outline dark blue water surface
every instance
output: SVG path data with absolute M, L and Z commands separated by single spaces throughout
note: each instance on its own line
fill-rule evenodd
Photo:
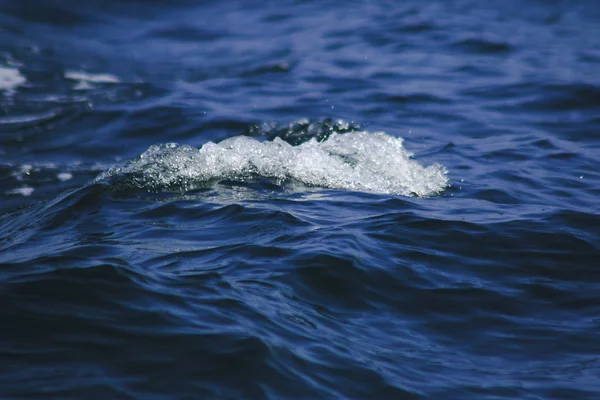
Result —
M 599 399 L 600 393 L 600 4 L 596 1 L 372 1 L 0 0 L 0 399 Z

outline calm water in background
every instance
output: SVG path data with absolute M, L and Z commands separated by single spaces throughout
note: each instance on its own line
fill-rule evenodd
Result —
M 595 1 L 279 1 L 0 1 L 0 398 L 122 399 L 471 399 L 598 399 L 600 395 L 600 4 Z M 202 148 L 166 146 L 146 149 L 166 142 Z

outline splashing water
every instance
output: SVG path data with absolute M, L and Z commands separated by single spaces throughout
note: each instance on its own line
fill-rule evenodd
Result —
M 270 179 L 280 184 L 290 181 L 296 181 L 309 186 L 367 192 L 405 195 L 430 196 L 440 192 L 449 186 L 445 168 L 436 164 L 426 167 L 411 159 L 411 154 L 404 149 L 401 138 L 396 138 L 382 132 L 374 133 L 358 131 L 343 134 L 333 133 L 321 143 L 314 138 L 294 147 L 277 136 L 271 141 L 261 141 L 245 136 L 237 136 L 218 143 L 208 142 L 199 149 L 187 145 L 165 144 L 152 146 L 138 158 L 121 167 L 111 168 L 98 176 L 96 182 L 108 180 L 123 185 L 146 189 L 150 191 L 171 190 L 190 190 L 218 180 L 242 181 L 258 177 Z

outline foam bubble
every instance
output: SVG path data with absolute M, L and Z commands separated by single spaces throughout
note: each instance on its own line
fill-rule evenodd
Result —
M 24 84 L 26 81 L 25 77 L 21 74 L 19 70 L 15 68 L 4 67 L 0 66 L 0 90 L 11 91 Z
M 209 142 L 199 149 L 185 145 L 169 144 L 152 146 L 138 158 L 124 166 L 107 170 L 98 177 L 97 181 L 112 180 L 132 186 L 153 190 L 173 189 L 186 190 L 217 180 L 243 180 L 255 177 L 265 177 L 283 185 L 286 181 L 296 181 L 306 185 L 327 188 L 390 194 L 428 196 L 441 192 L 448 184 L 445 168 L 438 164 L 425 167 L 413 160 L 402 144 L 403 140 L 381 132 L 375 133 L 357 131 L 343 134 L 333 133 L 326 140 L 319 142 L 314 138 L 295 147 L 276 136 L 272 141 L 261 141 L 245 136 L 237 136 L 218 143 Z

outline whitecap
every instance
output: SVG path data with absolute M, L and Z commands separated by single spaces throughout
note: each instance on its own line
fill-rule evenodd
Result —
M 5 91 L 10 92 L 14 90 L 18 87 L 26 83 L 26 79 L 20 72 L 17 68 L 13 68 L 0 66 L 0 89 Z
M 57 174 L 57 177 L 60 181 L 64 182 L 69 180 L 73 178 L 73 176 L 71 173 L 67 172 L 62 172 Z
M 30 187 L 19 187 L 21 188 L 17 188 L 7 191 L 6 194 L 21 195 L 27 197 L 31 195 L 34 192 L 34 188 Z
M 243 180 L 258 177 L 268 178 L 280 184 L 290 181 L 299 182 L 308 186 L 377 193 L 405 195 L 430 196 L 442 192 L 448 185 L 446 169 L 438 164 L 423 167 L 403 146 L 403 139 L 380 132 L 355 131 L 343 134 L 333 133 L 327 139 L 320 142 L 314 138 L 294 147 L 277 136 L 271 141 L 261 141 L 245 136 L 237 136 L 218 143 L 208 142 L 199 149 L 187 145 L 167 144 L 152 146 L 138 158 L 123 166 L 110 169 L 99 175 L 96 181 L 112 180 L 127 185 L 152 190 L 174 189 L 179 190 L 191 189 L 213 181 L 226 180 Z
M 104 73 L 91 73 L 83 71 L 67 70 L 64 74 L 65 78 L 72 80 L 80 81 L 78 88 L 90 88 L 86 85 L 80 82 L 91 83 L 118 83 L 121 81 L 115 76 L 110 74 Z

